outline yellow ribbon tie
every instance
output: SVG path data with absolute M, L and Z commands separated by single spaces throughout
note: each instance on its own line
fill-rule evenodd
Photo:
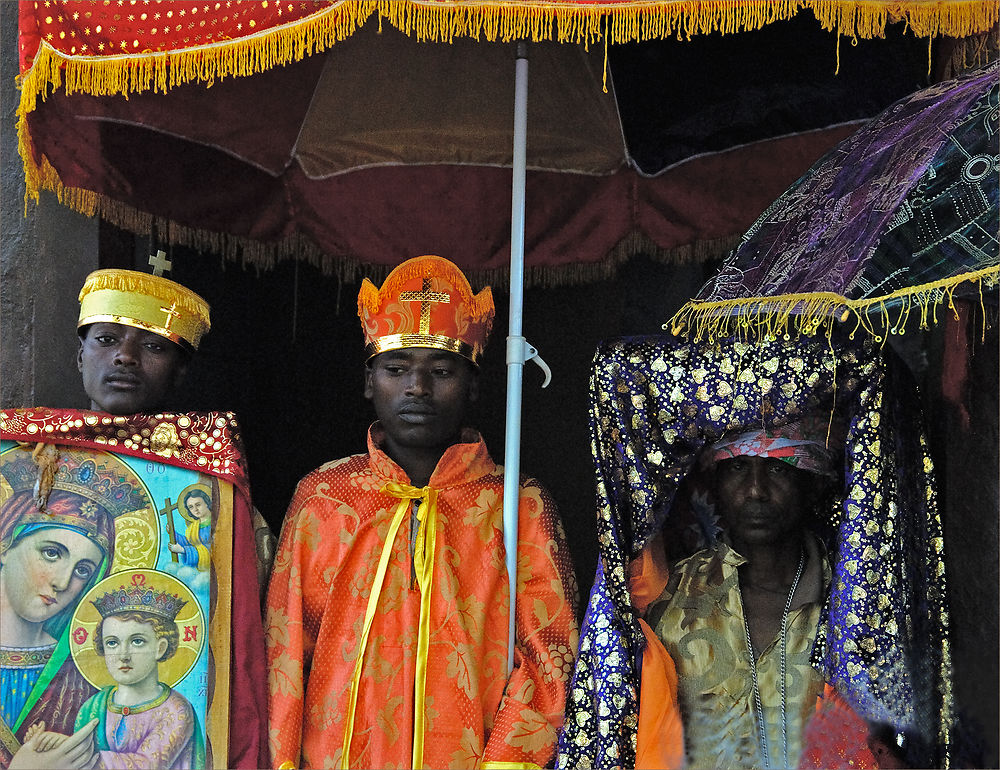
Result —
M 367 649 L 367 642 L 382 589 L 394 541 L 400 525 L 409 511 L 411 499 L 421 499 L 417 512 L 418 528 L 414 546 L 414 570 L 421 594 L 414 691 L 414 729 L 412 753 L 412 768 L 422 768 L 425 721 L 424 699 L 430 623 L 430 599 L 436 538 L 437 508 L 437 491 L 429 487 L 418 488 L 396 482 L 387 482 L 381 489 L 382 493 L 400 498 L 384 542 L 366 611 L 358 654 L 353 675 L 345 724 L 345 730 L 341 762 L 341 769 L 347 770 L 360 680 Z

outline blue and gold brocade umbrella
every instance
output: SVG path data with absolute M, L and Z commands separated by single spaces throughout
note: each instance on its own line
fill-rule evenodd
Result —
M 667 683 L 643 679 L 643 656 L 648 649 L 630 582 L 630 566 L 663 530 L 668 551 L 680 542 L 687 479 L 702 448 L 729 432 L 781 425 L 811 414 L 833 414 L 844 426 L 843 473 L 836 498 L 817 525 L 830 559 L 834 579 L 821 614 L 811 662 L 862 718 L 892 725 L 897 732 L 918 737 L 927 751 L 913 766 L 948 766 L 954 711 L 942 525 L 916 391 L 908 372 L 890 348 L 863 334 L 852 340 L 843 329 L 833 329 L 830 341 L 823 336 L 749 342 L 736 339 L 693 341 L 667 335 L 624 338 L 605 342 L 597 350 L 591 373 L 591 431 L 597 486 L 597 529 L 600 558 L 581 633 L 581 642 L 557 756 L 557 768 L 643 766 L 636 760 L 640 697 L 663 695 Z
M 902 331 L 913 314 L 919 314 L 921 328 L 937 319 L 941 305 L 950 306 L 954 295 L 982 296 L 996 285 L 1000 268 L 1000 196 L 998 192 L 1000 149 L 1000 61 L 982 68 L 917 92 L 893 104 L 821 158 L 761 215 L 717 273 L 665 326 L 675 333 L 711 338 L 738 334 L 748 337 L 829 331 L 836 321 L 865 330 L 877 339 Z

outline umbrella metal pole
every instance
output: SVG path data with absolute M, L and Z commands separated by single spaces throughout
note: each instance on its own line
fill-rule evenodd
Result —
M 507 343 L 507 390 L 506 401 L 503 514 L 504 540 L 509 583 L 509 617 L 507 670 L 509 676 L 514 664 L 515 617 L 517 578 L 517 558 L 522 380 L 525 358 L 525 343 L 522 333 L 523 300 L 526 144 L 528 68 L 526 41 L 518 41 L 516 50 L 512 198 L 509 324 Z

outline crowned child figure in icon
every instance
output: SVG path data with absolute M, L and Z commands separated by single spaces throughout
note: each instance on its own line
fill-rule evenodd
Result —
M 96 718 L 99 723 L 94 733 L 98 756 L 98 768 L 162 768 L 172 770 L 205 767 L 205 746 L 196 715 L 189 700 L 159 680 L 159 663 L 172 657 L 178 648 L 179 638 L 176 616 L 186 602 L 176 596 L 144 586 L 123 586 L 103 595 L 93 603 L 103 618 L 94 633 L 95 650 L 104 658 L 109 674 L 116 683 L 90 698 L 80 709 L 77 720 L 80 725 Z
M 169 543 L 169 550 L 179 555 L 180 561 L 183 565 L 193 567 L 200 571 L 208 571 L 210 566 L 210 552 L 212 540 L 212 502 L 210 497 L 203 489 L 194 488 L 183 497 L 182 504 L 187 513 L 183 514 L 188 523 L 183 534 L 176 533 L 177 543 Z

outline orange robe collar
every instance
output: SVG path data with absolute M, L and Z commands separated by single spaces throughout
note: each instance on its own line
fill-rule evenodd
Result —
M 454 444 L 446 449 L 429 480 L 427 486 L 439 490 L 451 488 L 477 479 L 494 472 L 497 466 L 490 457 L 486 445 L 478 431 L 467 427 L 461 434 L 462 443 Z M 370 467 L 377 476 L 385 480 L 410 485 L 410 479 L 404 470 L 382 450 L 385 433 L 379 421 L 371 425 L 368 434 L 368 447 Z

